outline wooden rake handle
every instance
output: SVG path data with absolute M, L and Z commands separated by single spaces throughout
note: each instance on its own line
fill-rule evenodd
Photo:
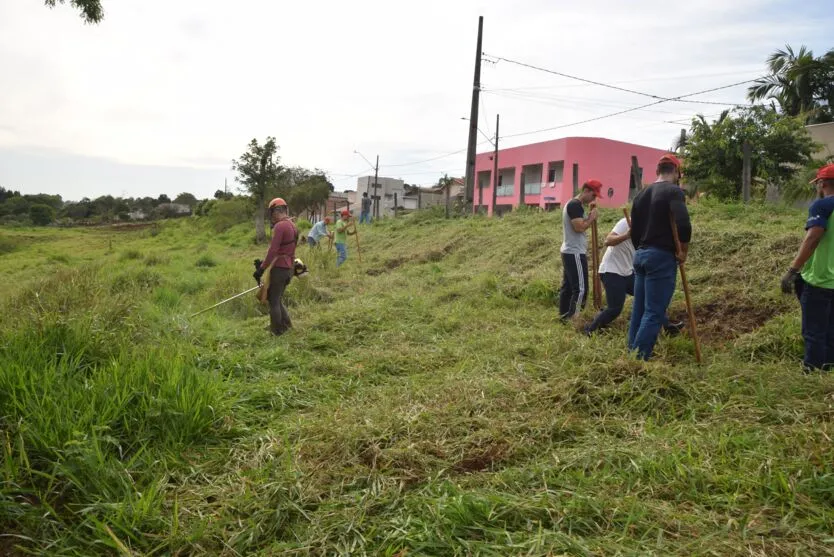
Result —
M 691 336 L 694 342 L 696 362 L 700 364 L 702 360 L 699 338 L 697 332 L 696 321 L 691 301 L 690 292 L 685 270 L 684 263 L 678 260 L 678 266 L 680 271 L 682 284 L 684 289 L 685 299 Z M 670 220 L 671 228 L 676 249 L 676 255 L 682 253 L 681 243 L 679 237 L 677 226 L 673 214 L 670 213 Z

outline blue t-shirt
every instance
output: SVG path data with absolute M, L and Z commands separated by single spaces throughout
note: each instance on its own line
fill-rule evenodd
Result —
M 811 256 L 802 269 L 803 280 L 808 283 L 819 288 L 834 289 L 834 240 L 828 230 L 831 217 L 834 212 L 834 196 L 830 196 L 815 201 L 809 209 L 809 216 L 805 227 L 806 231 L 815 227 L 821 227 L 825 231 L 819 243 Z
M 314 225 L 307 236 L 313 238 L 313 240 L 317 241 L 328 234 L 325 221 L 320 221 Z

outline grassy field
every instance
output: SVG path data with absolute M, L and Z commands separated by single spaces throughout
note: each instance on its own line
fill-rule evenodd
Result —
M 336 270 L 335 253 L 299 251 L 312 273 L 288 288 L 294 329 L 281 338 L 272 337 L 252 296 L 190 320 L 187 315 L 252 286 L 252 259 L 264 255 L 248 225 L 217 234 L 206 222 L 180 221 L 143 229 L 1 230 L 0 241 L 0 554 L 93 555 L 549 555 L 834 555 L 834 377 L 800 373 L 799 304 L 778 292 L 778 279 L 799 244 L 804 217 L 797 211 L 775 207 L 701 206 L 692 207 L 695 230 L 688 269 L 704 343 L 705 365 L 696 366 L 689 336 L 660 340 L 656 361 L 641 364 L 626 354 L 624 318 L 610 332 L 591 339 L 558 322 L 554 305 L 560 278 L 560 215 L 520 212 L 495 221 L 479 218 L 444 221 L 426 213 L 361 227 L 362 265 L 352 243 L 349 263 Z M 600 232 L 608 232 L 620 213 L 606 210 Z M 680 291 L 671 305 L 673 315 L 685 313 Z

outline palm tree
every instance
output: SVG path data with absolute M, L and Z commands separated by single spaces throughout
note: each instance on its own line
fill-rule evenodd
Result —
M 830 121 L 832 117 L 830 100 L 834 100 L 834 48 L 819 58 L 815 58 L 812 51 L 803 45 L 796 51 L 788 44 L 783 50 L 777 50 L 768 57 L 767 62 L 770 75 L 758 79 L 748 90 L 748 99 L 752 102 L 771 99 L 778 103 L 783 113 L 793 116 L 803 116 L 808 124 Z

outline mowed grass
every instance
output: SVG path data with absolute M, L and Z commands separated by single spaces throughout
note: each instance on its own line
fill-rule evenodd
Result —
M 690 337 L 661 338 L 655 362 L 638 363 L 625 352 L 625 317 L 610 331 L 590 340 L 558 322 L 554 305 L 560 280 L 560 215 L 520 212 L 495 221 L 479 218 L 445 221 L 428 212 L 361 227 L 362 265 L 351 237 L 349 263 L 336 270 L 335 252 L 299 250 L 311 276 L 293 281 L 287 293 L 295 329 L 279 339 L 268 334 L 263 310 L 249 296 L 190 320 L 188 315 L 252 286 L 252 259 L 264 255 L 247 226 L 216 234 L 209 223 L 182 221 L 147 230 L 0 231 L 3 322 L 0 329 L 0 554 L 91 555 L 335 555 L 611 555 L 834 555 L 834 377 L 800 373 L 799 304 L 778 292 L 778 278 L 800 243 L 803 214 L 780 207 L 692 206 L 695 231 L 688 270 L 703 336 L 705 365 L 695 365 Z M 621 213 L 607 210 L 599 232 L 606 234 Z M 684 314 L 681 292 L 672 303 L 672 314 Z

